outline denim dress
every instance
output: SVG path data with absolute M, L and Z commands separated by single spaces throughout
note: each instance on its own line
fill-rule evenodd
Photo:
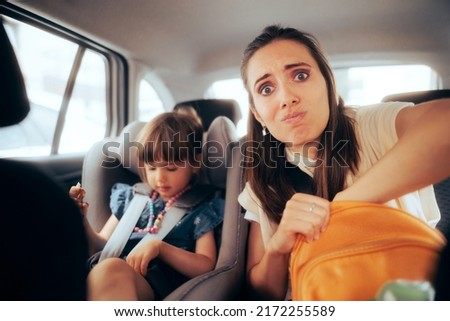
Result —
M 224 199 L 220 198 L 207 198 L 195 207 L 189 210 L 163 239 L 164 242 L 191 252 L 195 252 L 196 240 L 217 227 L 222 223 L 224 212 Z M 179 273 L 159 259 L 154 259 L 149 265 L 146 278 L 154 291 L 156 299 L 162 299 L 179 286 L 190 279 Z M 110 207 L 113 214 L 120 220 L 128 207 L 134 195 L 133 190 L 133 186 L 121 183 L 117 183 L 112 188 L 110 200 Z M 134 247 L 146 234 L 145 232 L 133 232 L 130 237 L 122 253 L 122 257 L 127 255 Z M 150 205 L 146 204 L 137 222 L 136 227 L 142 229 L 146 227 L 150 216 Z M 154 203 L 154 212 L 155 216 L 163 210 L 165 206 L 164 202 L 159 196 Z M 170 215 L 170 209 L 169 209 L 166 215 Z

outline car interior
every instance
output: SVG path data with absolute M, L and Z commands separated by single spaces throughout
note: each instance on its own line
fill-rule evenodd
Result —
M 446 0 L 387 0 L 362 2 L 357 0 L 313 2 L 305 0 L 260 1 L 246 0 L 215 1 L 137 0 L 131 2 L 104 0 L 7 0 L 0 3 L 0 173 L 5 182 L 0 189 L 4 218 L 1 225 L 0 244 L 5 259 L 12 263 L 5 272 L 12 276 L 0 287 L 0 300 L 86 300 L 86 278 L 87 243 L 79 210 L 68 195 L 69 188 L 79 182 L 87 192 L 85 201 L 89 203 L 87 219 L 99 231 L 110 215 L 109 199 L 112 186 L 118 182 L 133 184 L 139 181 L 135 140 L 142 126 L 156 114 L 188 106 L 193 107 L 204 125 L 202 181 L 220 189 L 225 199 L 224 222 L 215 232 L 218 245 L 218 261 L 212 271 L 189 280 L 164 299 L 168 301 L 219 301 L 250 300 L 246 287 L 246 249 L 249 224 L 237 199 L 245 184 L 241 164 L 249 106 L 240 79 L 240 64 L 243 49 L 266 25 L 276 23 L 297 27 L 315 34 L 324 46 L 341 87 L 337 87 L 349 105 L 394 101 L 421 102 L 450 97 L 450 66 L 448 62 L 450 51 L 450 3 Z M 436 228 L 450 238 L 450 177 L 433 185 L 442 217 Z M 360 88 L 375 82 L 363 79 L 356 68 L 377 68 L 386 88 L 377 96 L 370 96 Z M 394 76 L 393 66 L 412 66 L 418 68 L 393 81 L 402 84 L 406 77 L 417 81 L 408 87 L 394 87 L 388 79 Z M 37 60 L 34 46 L 42 45 L 43 55 L 49 57 L 46 63 Z M 234 83 L 239 84 L 219 93 L 219 85 Z M 32 273 L 25 269 L 30 261 L 34 262 Z M 63 63 L 59 59 L 67 53 L 68 59 Z M 55 266 L 55 259 L 66 267 Z M 423 75 L 416 72 L 427 67 Z M 27 251 L 31 256 L 18 255 Z

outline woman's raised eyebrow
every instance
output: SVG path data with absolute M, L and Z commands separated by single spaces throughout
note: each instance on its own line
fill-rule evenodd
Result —
M 303 62 L 301 62 L 297 63 L 289 64 L 285 65 L 284 69 L 287 70 L 294 68 L 301 67 L 306 67 L 304 66 L 311 68 L 311 65 L 307 63 Z
M 255 88 L 259 82 L 269 77 L 270 75 L 271 74 L 267 73 L 257 79 L 256 80 L 254 83 L 254 86 L 253 87 Z

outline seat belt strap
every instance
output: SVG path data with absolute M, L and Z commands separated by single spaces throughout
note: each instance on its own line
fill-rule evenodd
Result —
M 105 245 L 100 255 L 99 262 L 109 257 L 119 257 L 124 249 L 137 222 L 149 199 L 148 186 L 144 183 L 139 183 L 134 186 L 135 192 L 130 204 L 120 220 L 117 226 Z M 162 240 L 182 218 L 186 213 L 190 209 L 198 204 L 208 196 L 216 191 L 216 189 L 206 185 L 200 185 L 195 188 L 190 190 L 180 199 L 176 202 L 164 219 L 164 223 L 156 234 L 151 233 L 147 233 L 139 243 L 150 240 Z
M 144 208 L 149 199 L 149 196 L 135 193 L 127 209 L 110 237 L 106 243 L 100 255 L 99 262 L 109 257 L 119 257 L 123 250 Z
M 145 206 L 149 199 L 150 198 L 146 195 L 135 193 L 135 194 L 118 225 L 105 245 L 100 255 L 99 262 L 110 257 L 119 257 L 123 250 Z M 188 208 L 171 207 L 170 212 L 165 215 L 164 222 L 157 233 L 147 233 L 139 243 L 149 240 L 162 240 L 182 218 L 188 210 Z

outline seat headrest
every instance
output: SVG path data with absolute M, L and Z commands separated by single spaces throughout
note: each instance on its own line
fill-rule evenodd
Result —
M 212 121 L 206 136 L 206 141 L 203 146 L 204 166 L 209 183 L 220 188 L 226 188 L 226 183 L 227 171 L 230 166 L 230 158 L 232 145 L 230 144 L 237 140 L 236 127 L 230 119 L 224 116 L 220 116 Z
M 0 127 L 11 126 L 19 123 L 28 115 L 30 108 L 23 78 L 19 65 L 12 46 L 6 33 L 6 31 L 0 17 L 0 102 Z
M 427 101 L 444 98 L 450 98 L 450 89 L 442 89 L 440 90 L 431 90 L 423 91 L 409 92 L 394 94 L 386 96 L 382 99 L 382 102 L 399 101 L 408 102 L 412 102 L 415 104 L 421 103 Z
M 220 116 L 213 120 L 205 137 L 205 141 L 203 144 L 203 167 L 208 183 L 221 188 L 225 188 L 228 163 L 229 163 L 228 157 L 231 148 L 230 143 L 236 140 L 236 127 L 230 119 L 224 116 Z M 121 165 L 133 173 L 139 176 L 139 162 L 137 152 L 139 146 L 137 139 L 139 133 L 146 123 L 141 121 L 136 121 L 127 125 L 116 139 L 105 142 L 109 145 L 104 149 L 106 156 L 118 159 Z
M 115 168 L 119 166 L 126 169 L 139 176 L 139 170 L 138 152 L 139 145 L 137 141 L 138 135 L 145 124 L 143 121 L 134 121 L 125 126 L 122 130 L 119 136 L 105 138 L 101 143 L 102 153 L 106 158 L 105 163 L 101 164 L 103 168 Z
M 139 176 L 139 162 L 137 150 L 140 148 L 138 142 L 138 136 L 141 130 L 145 125 L 147 123 L 140 121 L 136 121 L 131 123 L 124 127 L 119 137 L 119 142 L 120 146 L 118 152 L 120 156 L 120 160 L 123 167 L 128 169 L 135 174 Z
M 185 106 L 190 106 L 194 108 L 201 119 L 204 127 L 205 131 L 208 131 L 210 125 L 215 118 L 219 116 L 223 116 L 228 117 L 236 126 L 241 117 L 241 113 L 239 105 L 236 100 L 230 99 L 201 99 L 195 100 L 181 102 L 176 104 L 173 110 L 176 110 Z

